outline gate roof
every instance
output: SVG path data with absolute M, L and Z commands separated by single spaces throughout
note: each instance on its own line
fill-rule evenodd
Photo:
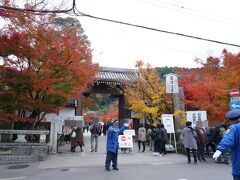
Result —
M 101 67 L 100 71 L 98 72 L 96 76 L 96 80 L 94 80 L 98 83 L 104 83 L 123 84 L 127 81 L 132 81 L 136 80 L 136 78 L 138 74 L 138 70 L 134 69 L 127 69 L 115 68 L 105 67 Z

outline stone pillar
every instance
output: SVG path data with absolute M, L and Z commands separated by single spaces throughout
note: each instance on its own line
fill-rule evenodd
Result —
M 120 123 L 124 123 L 124 119 L 132 118 L 131 117 L 131 111 L 127 108 L 125 99 L 124 95 L 119 95 L 119 121 Z
M 178 94 L 174 94 L 173 96 L 174 104 L 174 112 L 178 110 L 183 111 L 185 111 L 184 100 L 183 102 L 184 96 L 184 94 L 183 87 L 179 87 L 179 92 Z M 183 127 L 182 128 L 180 121 L 181 121 L 181 117 L 180 115 L 179 119 L 175 119 L 175 129 L 182 129 Z
M 57 140 L 58 136 L 57 138 L 58 134 L 58 124 L 59 120 L 56 118 L 52 118 L 50 122 L 51 122 L 50 138 L 49 147 L 50 153 L 57 153 Z
M 183 87 L 179 87 L 179 92 L 178 94 L 174 94 L 173 96 L 174 104 L 174 112 L 177 110 L 185 111 L 184 100 L 183 102 L 184 96 L 184 94 Z

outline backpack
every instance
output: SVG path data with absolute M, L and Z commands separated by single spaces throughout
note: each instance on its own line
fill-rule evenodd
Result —
M 152 140 L 155 140 L 155 130 L 152 130 L 150 136 Z
M 95 124 L 94 124 L 90 131 L 92 135 L 93 134 L 99 134 L 100 133 L 99 130 L 98 126 Z
M 155 132 L 155 140 L 162 140 L 162 133 L 160 129 L 157 129 Z
M 169 141 L 168 140 L 168 135 L 166 130 L 164 128 L 162 131 L 162 140 L 165 142 Z

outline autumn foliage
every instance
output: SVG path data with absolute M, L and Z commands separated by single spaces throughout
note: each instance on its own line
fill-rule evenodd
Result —
M 221 58 L 213 57 L 209 57 L 206 62 L 199 61 L 197 62 L 202 64 L 202 69 L 193 71 L 190 73 L 185 70 L 179 71 L 178 73 L 182 78 L 179 79 L 180 86 L 184 87 L 185 99 L 186 110 L 206 110 L 208 115 L 208 120 L 212 120 L 223 121 L 226 113 L 229 109 L 230 97 L 229 93 L 232 88 L 240 88 L 240 75 L 239 77 L 240 69 L 240 54 L 233 54 L 224 50 Z
M 5 20 L 5 26 L 0 31 L 0 58 L 2 63 L 0 66 L 0 114 L 1 120 L 27 120 L 36 123 L 41 121 L 46 113 L 55 112 L 59 107 L 64 106 L 69 98 L 79 98 L 81 93 L 85 90 L 86 86 L 91 82 L 97 71 L 98 66 L 92 63 L 92 59 L 91 50 L 85 40 L 81 39 L 77 28 L 74 26 L 66 28 L 60 25 L 54 24 L 55 14 L 47 14 L 6 10 L 0 10 L 0 18 Z M 25 4 L 25 7 L 36 9 L 38 5 L 30 4 Z M 14 3 L 9 1 L 2 1 L 6 5 L 14 7 Z
M 103 122 L 110 122 L 110 121 L 118 119 L 119 114 L 118 107 L 119 106 L 114 105 L 116 106 L 113 106 L 109 109 L 107 113 L 101 116 L 100 115 L 100 120 Z
M 161 82 L 156 69 L 151 67 L 149 64 L 145 65 L 142 61 L 139 61 L 135 64 L 139 71 L 139 74 L 135 81 L 130 83 L 125 89 L 124 92 L 128 102 L 129 106 L 129 107 L 132 111 L 137 113 L 137 117 L 135 118 L 145 118 L 151 120 L 156 119 L 160 119 L 162 113 L 170 113 L 172 105 L 168 95 L 165 92 L 165 85 Z

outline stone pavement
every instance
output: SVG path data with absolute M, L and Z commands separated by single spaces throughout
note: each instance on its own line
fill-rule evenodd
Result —
M 90 135 L 88 132 L 85 136 L 85 141 L 84 152 L 80 152 L 78 148 L 76 153 L 69 152 L 70 146 L 69 144 L 65 144 L 59 148 L 60 153 L 48 156 L 46 161 L 28 163 L 8 164 L 0 165 L 0 180 L 16 180 L 20 179 L 27 180 L 99 180 L 121 180 L 125 179 L 132 180 L 155 180 L 159 179 L 164 180 L 231 180 L 231 166 L 214 163 L 212 159 L 208 159 L 207 163 L 190 164 L 186 163 L 187 159 L 185 156 L 179 154 L 171 153 L 161 157 L 153 156 L 148 147 L 146 149 L 146 153 L 138 152 L 137 143 L 134 144 L 133 153 L 130 154 L 126 153 L 126 154 L 119 152 L 119 158 L 118 160 L 120 171 L 113 171 L 108 172 L 104 170 L 105 150 L 106 137 L 102 136 L 99 139 L 99 148 L 98 152 L 90 152 Z
M 75 167 L 79 167 L 104 166 L 106 154 L 105 155 L 106 137 L 104 136 L 99 136 L 98 152 L 90 152 L 91 148 L 90 147 L 90 133 L 85 133 L 84 136 L 85 145 L 83 149 L 85 151 L 81 152 L 79 147 L 76 148 L 76 152 L 70 152 L 70 144 L 64 144 L 58 148 L 60 153 L 53 155 L 49 155 L 46 161 L 40 161 L 39 168 L 45 169 L 52 168 Z M 119 166 L 123 165 L 150 164 L 173 164 L 186 162 L 186 158 L 185 156 L 173 153 L 168 153 L 167 155 L 160 157 L 153 156 L 153 153 L 149 151 L 148 145 L 145 152 L 138 152 L 137 142 L 134 144 L 133 152 L 129 154 L 128 151 L 125 153 L 119 151 L 119 155 L 118 160 Z

